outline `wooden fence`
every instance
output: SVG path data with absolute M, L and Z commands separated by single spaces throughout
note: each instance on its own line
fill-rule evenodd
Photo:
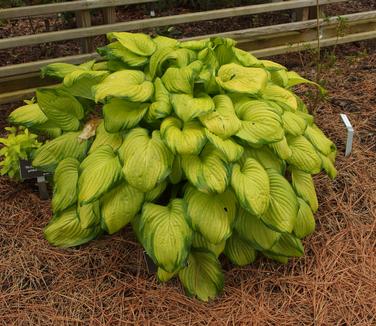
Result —
M 102 35 L 112 31 L 129 31 L 188 23 L 281 11 L 292 10 L 296 12 L 296 20 L 289 23 L 239 30 L 210 35 L 230 37 L 236 39 L 240 48 L 251 52 L 259 57 L 303 50 L 317 46 L 317 19 L 310 19 L 309 10 L 316 5 L 317 0 L 297 0 L 283 1 L 279 0 L 269 3 L 167 16 L 121 22 L 116 22 L 115 6 L 156 2 L 156 0 L 79 0 L 77 1 L 6 9 L 0 10 L 0 19 L 13 19 L 33 16 L 48 15 L 71 11 L 76 13 L 78 28 L 0 39 L 0 50 L 44 43 L 77 39 L 81 39 L 82 54 L 0 67 L 0 104 L 24 98 L 31 95 L 35 91 L 35 87 L 52 83 L 52 80 L 39 80 L 39 69 L 44 65 L 56 62 L 80 63 L 86 60 L 99 57 L 96 53 L 92 53 L 91 38 L 95 36 Z M 320 18 L 320 42 L 322 47 L 351 42 L 376 38 L 376 10 L 340 16 L 345 28 L 339 33 L 339 17 Z M 104 25 L 91 26 L 90 9 L 102 9 L 104 16 Z M 318 0 L 319 5 L 346 2 L 345 0 Z M 203 35 L 188 39 L 203 38 L 209 35 Z

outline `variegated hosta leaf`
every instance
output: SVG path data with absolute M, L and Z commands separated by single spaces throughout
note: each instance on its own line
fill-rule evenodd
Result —
M 288 76 L 286 71 L 284 70 L 277 70 L 275 71 L 270 71 L 270 79 L 272 82 L 273 83 L 281 87 L 286 87 L 288 83 Z
M 264 69 L 256 68 L 244 67 L 234 63 L 230 63 L 221 66 L 218 72 L 218 75 L 216 79 L 218 84 L 226 91 L 231 92 L 255 95 L 263 91 L 267 83 L 268 76 Z
M 235 220 L 234 228 L 241 238 L 250 243 L 256 249 L 261 251 L 270 249 L 278 240 L 281 234 L 281 233 L 275 231 L 266 226 L 259 217 L 251 214 L 244 209 L 240 208 L 238 212 L 237 216 Z
M 292 135 L 294 136 L 298 136 L 303 134 L 307 127 L 307 122 L 301 117 L 297 114 L 293 112 L 287 111 L 285 111 L 282 116 L 283 127 L 287 133 Z
M 218 95 L 213 97 L 213 101 L 215 106 L 214 111 L 210 112 L 199 117 L 200 120 L 207 129 L 214 134 L 223 138 L 227 138 L 237 133 L 241 127 L 241 123 L 235 113 L 234 107 L 230 98 L 226 95 Z
M 156 49 L 156 45 L 153 41 L 149 35 L 141 33 L 117 32 L 107 33 L 107 37 L 110 41 L 116 39 L 121 45 L 131 52 L 137 55 L 142 56 L 151 56 Z
M 292 154 L 287 160 L 288 163 L 294 166 L 299 169 L 311 174 L 315 174 L 320 172 L 321 168 L 321 160 L 313 145 L 303 136 L 298 136 L 296 137 L 287 137 L 287 141 L 288 145 L 292 152 Z
M 106 71 L 95 71 L 75 70 L 64 77 L 63 85 L 64 85 L 69 93 L 74 96 L 81 97 L 93 100 L 94 96 L 92 91 L 92 87 L 100 83 L 105 78 L 110 74 Z
M 59 127 L 65 131 L 75 131 L 79 128 L 80 124 L 80 120 L 84 118 L 84 111 L 82 106 L 80 102 L 73 96 L 65 92 L 60 89 L 38 89 L 36 92 L 38 103 L 41 109 L 49 120 L 53 121 L 55 125 Z
M 48 224 L 44 229 L 44 235 L 48 242 L 56 246 L 64 248 L 76 246 L 83 244 L 95 238 L 100 234 L 101 230 L 99 226 L 96 226 L 85 229 L 81 228 L 80 221 L 75 205 L 74 207 L 69 208 L 58 215 L 54 216 Z
M 293 93 L 279 86 L 269 83 L 262 92 L 262 97 L 267 100 L 272 100 L 282 105 L 287 105 L 290 109 L 295 111 L 298 108 L 298 104 L 296 98 Z
M 94 227 L 100 224 L 101 218 L 101 214 L 100 210 L 99 201 L 98 200 L 91 203 L 83 205 L 78 207 L 78 212 L 80 223 L 82 229 L 86 229 Z
M 115 133 L 120 131 L 124 131 L 132 128 L 138 125 L 146 113 L 149 106 L 149 103 L 132 102 L 124 99 L 116 98 L 112 98 L 108 103 L 103 106 L 104 125 L 107 131 L 111 133 Z
M 176 272 L 171 273 L 164 270 L 163 268 L 159 267 L 158 266 L 157 273 L 157 277 L 160 282 L 166 282 L 173 278 L 176 274 Z
M 121 70 L 111 74 L 100 83 L 93 88 L 93 92 L 95 93 L 95 102 L 104 102 L 109 99 L 114 97 L 128 100 L 134 102 L 144 102 L 150 99 L 154 91 L 153 83 L 145 79 L 145 75 L 142 71 L 132 70 Z
M 234 54 L 237 60 L 242 66 L 249 67 L 259 67 L 261 66 L 261 62 L 254 56 L 250 53 L 246 51 L 236 48 L 233 49 L 234 53 Z
M 122 173 L 121 172 L 121 165 L 119 159 L 110 145 L 103 145 L 86 157 L 80 165 L 80 175 L 78 184 L 79 192 L 79 202 L 81 205 L 93 202 L 94 201 L 107 192 L 118 183 L 120 182 Z
M 205 134 L 210 143 L 220 151 L 228 162 L 233 162 L 238 160 L 242 156 L 244 151 L 243 147 L 239 145 L 232 139 L 231 138 L 223 139 L 206 129 L 205 130 Z
M 193 95 L 185 94 L 172 94 L 171 98 L 171 102 L 174 110 L 177 116 L 181 119 L 186 122 L 206 114 L 214 110 L 214 103 L 210 96 L 206 94 L 202 93 L 195 97 L 191 96 Z
M 36 132 L 42 134 L 40 135 L 45 135 L 50 138 L 56 138 L 60 136 L 61 136 L 62 132 L 61 128 L 57 127 L 52 121 L 48 120 L 46 122 L 39 125 L 35 125 L 32 127 L 30 129 Z
M 184 174 L 182 166 L 181 158 L 179 155 L 175 155 L 173 161 L 172 168 L 171 172 L 169 176 L 169 181 L 173 184 L 177 184 L 183 180 L 184 176 Z
M 193 94 L 193 84 L 195 79 L 198 75 L 202 68 L 202 64 L 201 61 L 194 61 L 189 65 L 182 68 L 178 68 L 172 67 L 168 68 L 162 77 L 162 80 L 167 90 L 172 93 L 178 93 Z
M 143 192 L 151 191 L 155 186 L 161 182 L 170 174 L 173 160 L 173 155 L 161 139 L 159 131 L 154 131 L 150 137 L 146 129 L 139 128 L 135 128 L 127 134 L 120 150 L 120 154 L 124 164 L 123 169 L 123 173 L 128 183 Z
M 80 161 L 84 158 L 87 152 L 90 143 L 86 140 L 80 141 L 79 138 L 80 132 L 68 132 L 46 143 L 39 148 L 34 152 L 33 157 L 32 165 L 35 167 L 44 171 L 48 171 L 52 172 L 56 167 L 60 161 L 64 159 L 69 157 L 74 158 Z
M 298 197 L 299 207 L 299 209 L 296 222 L 294 227 L 293 232 L 296 236 L 297 237 L 301 239 L 309 235 L 314 232 L 315 228 L 315 220 L 311 209 L 307 203 L 302 199 Z
M 216 57 L 220 66 L 230 63 L 234 60 L 234 47 L 236 43 L 233 39 L 227 38 L 217 37 L 213 37 L 215 38 L 211 38 L 212 46 L 211 46 L 213 49 Z
M 229 190 L 226 191 L 220 194 L 207 194 L 199 191 L 190 185 L 186 190 L 184 197 L 188 205 L 188 213 L 193 229 L 201 234 L 208 241 L 213 244 L 218 244 L 227 239 L 231 234 L 232 225 L 236 212 L 236 199 L 233 193 Z
M 110 235 L 120 230 L 128 224 L 141 209 L 144 199 L 144 194 L 125 182 L 122 183 L 105 194 L 100 200 L 102 220 L 102 228 L 106 230 Z
M 188 266 L 179 271 L 179 278 L 183 285 L 188 295 L 194 296 L 203 301 L 208 301 L 215 298 L 222 290 L 224 285 L 224 278 L 220 263 L 214 254 L 208 251 L 197 249 L 195 249 L 190 252 L 188 260 Z
M 260 163 L 259 163 L 254 159 L 249 158 L 245 159 L 243 164 L 234 164 L 231 179 L 231 185 L 235 192 L 241 206 L 250 212 L 258 216 L 264 213 L 268 207 L 269 203 L 269 195 L 270 191 L 269 186 L 269 179 L 267 173 Z
M 9 116 L 8 115 L 8 120 L 11 124 L 24 126 L 28 128 L 45 123 L 48 119 L 41 109 L 37 103 L 27 104 L 20 107 L 11 112 Z
M 305 131 L 304 136 L 312 143 L 314 147 L 324 155 L 328 155 L 334 150 L 335 146 L 330 139 L 328 139 L 322 131 L 314 124 L 312 126 L 308 126 L 306 130 Z
M 180 67 L 180 68 L 188 66 L 188 65 L 197 58 L 195 52 L 187 49 L 176 49 L 173 47 L 162 47 L 157 49 L 150 59 L 149 69 L 151 78 L 158 77 L 162 76 L 164 72 L 169 66 Z
M 261 217 L 264 223 L 271 228 L 279 232 L 292 232 L 294 226 L 296 221 L 298 210 L 298 202 L 294 191 L 288 181 L 276 171 L 272 169 L 267 170 L 270 182 L 270 202 L 269 207 Z
M 145 65 L 148 61 L 148 57 L 138 55 L 132 52 L 125 47 L 119 42 L 114 42 L 102 47 L 98 48 L 97 51 L 101 56 L 109 60 L 120 60 L 126 64 L 131 67 L 139 67 Z
M 226 242 L 226 246 L 224 251 L 225 255 L 229 258 L 232 263 L 239 266 L 244 266 L 249 264 L 255 261 L 256 257 L 256 251 L 249 243 L 245 241 L 238 235 L 235 230 L 232 235 Z
M 209 37 L 204 39 L 196 40 L 185 41 L 180 43 L 179 46 L 183 48 L 185 48 L 196 51 L 199 51 L 210 46 L 211 44 Z
M 73 158 L 66 158 L 59 163 L 55 171 L 53 179 L 54 179 L 54 187 L 52 201 L 52 209 L 55 214 L 60 212 L 73 205 L 77 202 L 77 193 L 78 171 L 80 162 Z
M 205 131 L 202 125 L 197 121 L 189 121 L 184 123 L 180 120 L 174 117 L 167 117 L 162 123 L 160 127 L 161 136 L 164 141 L 169 148 L 174 154 L 177 153 L 182 155 L 185 154 L 196 154 L 196 155 L 200 153 L 207 140 L 206 141 Z
M 291 169 L 292 184 L 295 191 L 299 197 L 300 197 L 308 203 L 314 213 L 318 210 L 318 202 L 315 189 L 314 183 L 311 175 L 310 174 L 293 167 Z
M 337 173 L 337 171 L 330 157 L 331 156 L 325 156 L 319 152 L 320 153 L 318 153 L 322 161 L 322 167 L 330 178 L 333 179 L 336 177 Z
M 183 267 L 187 259 L 192 239 L 192 231 L 189 226 L 186 208 L 186 203 L 181 199 L 175 199 L 170 202 L 168 206 L 162 206 L 150 203 L 144 204 L 140 219 L 140 227 L 141 235 L 145 240 L 147 253 L 154 259 L 156 263 L 166 271 L 171 273 L 176 271 Z
M 245 159 L 250 157 L 255 159 L 266 169 L 274 169 L 278 172 L 283 175 L 285 172 L 286 165 L 284 161 L 285 160 L 282 160 L 271 151 L 268 147 L 264 146 L 258 149 L 254 148 L 247 148 L 244 152 L 243 158 Z
M 171 114 L 172 107 L 170 101 L 170 94 L 166 89 L 161 79 L 157 77 L 154 82 L 154 90 L 155 88 L 154 97 L 154 101 L 149 107 L 148 111 L 146 115 L 146 120 L 151 121 L 162 118 L 166 117 Z
M 293 71 L 288 71 L 287 74 L 288 80 L 287 87 L 291 87 L 299 84 L 306 83 L 314 85 L 318 87 L 321 92 L 321 93 L 325 93 L 325 89 L 318 84 L 312 81 L 306 79 L 302 77 L 297 73 Z
M 167 186 L 167 182 L 165 181 L 163 181 L 154 188 L 151 190 L 145 193 L 145 202 L 152 202 L 159 198 L 165 190 Z
M 283 70 L 287 70 L 287 68 L 279 63 L 268 60 L 259 60 L 262 65 L 267 71 L 271 72 Z
M 43 78 L 46 76 L 56 77 L 62 80 L 65 76 L 74 71 L 81 70 L 90 70 L 90 64 L 94 64 L 93 60 L 88 62 L 89 65 L 82 65 L 77 66 L 72 64 L 62 63 L 55 63 L 47 65 L 41 68 L 41 77 Z
M 226 243 L 226 240 L 224 240 L 218 244 L 214 244 L 210 242 L 202 235 L 198 232 L 193 232 L 192 245 L 193 248 L 199 249 L 199 248 L 208 250 L 211 251 L 217 258 L 224 251 Z
M 215 193 L 221 193 L 225 191 L 230 181 L 230 167 L 223 157 L 223 154 L 212 145 L 207 144 L 199 155 L 184 155 L 181 157 L 183 170 L 188 180 L 200 191 L 208 193 L 212 192 Z
M 288 233 L 282 233 L 279 239 L 268 252 L 269 252 L 274 255 L 281 256 L 289 257 L 294 256 L 299 257 L 303 255 L 304 253 L 304 248 L 300 240 L 301 239 L 296 238 L 295 236 Z
M 269 146 L 282 160 L 286 160 L 290 158 L 292 155 L 292 151 L 288 145 L 286 137 L 283 137 L 282 140 L 268 144 L 268 148 Z
M 116 150 L 121 146 L 123 141 L 123 137 L 122 134 L 118 133 L 110 133 L 106 131 L 104 124 L 104 122 L 101 122 L 96 129 L 95 134 L 95 139 L 90 148 L 89 153 L 89 154 L 93 153 L 96 149 L 104 145 L 110 145 L 114 151 L 118 151 Z
M 175 39 L 164 36 L 158 35 L 157 36 L 153 38 L 153 42 L 157 45 L 157 49 L 165 48 L 166 47 L 175 48 L 179 43 L 180 42 Z
M 237 132 L 236 136 L 246 141 L 251 144 L 266 144 L 282 140 L 284 133 L 282 125 L 281 117 L 270 109 L 268 104 L 264 101 L 252 100 L 237 103 L 235 106 L 236 113 L 241 121 L 241 129 Z

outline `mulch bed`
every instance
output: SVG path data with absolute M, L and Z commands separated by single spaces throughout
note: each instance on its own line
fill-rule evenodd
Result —
M 237 325 L 376 325 L 376 54 L 373 47 L 368 48 L 369 54 L 360 55 L 355 46 L 336 49 L 342 55 L 332 66 L 323 68 L 321 77 L 326 80 L 329 97 L 315 106 L 312 97 L 307 95 L 305 86 L 300 88 L 316 117 L 317 123 L 338 146 L 337 167 L 339 174 L 333 182 L 322 174 L 315 176 L 320 205 L 316 218 L 317 228 L 314 234 L 305 240 L 305 256 L 282 265 L 261 258 L 250 266 L 242 268 L 233 267 L 224 258 L 225 280 L 224 292 L 216 301 L 206 304 L 186 297 L 178 281 L 160 284 L 146 270 L 142 249 L 128 229 L 113 236 L 105 236 L 79 248 L 63 250 L 50 246 L 44 238 L 42 230 L 50 217 L 50 203 L 39 199 L 33 184 L 17 184 L 0 177 L 0 325 L 9 325 Z M 310 56 L 295 54 L 272 58 L 300 71 L 306 77 L 315 78 Z M 344 158 L 346 134 L 338 113 L 347 113 L 356 130 L 352 156 Z

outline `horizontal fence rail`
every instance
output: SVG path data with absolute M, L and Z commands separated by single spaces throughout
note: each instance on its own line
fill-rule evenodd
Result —
M 49 42 L 68 40 L 101 35 L 111 32 L 127 31 L 165 26 L 219 19 L 255 14 L 308 7 L 316 5 L 317 0 L 295 0 L 291 1 L 253 5 L 215 10 L 176 15 L 122 22 L 113 24 L 103 25 L 52 32 L 30 35 L 14 37 L 0 40 L 0 49 L 12 48 L 21 46 L 32 45 Z M 319 0 L 320 5 L 333 3 L 344 2 L 344 0 Z
M 33 16 L 37 16 L 61 13 L 62 12 L 67 12 L 85 10 L 104 8 L 125 5 L 140 4 L 154 2 L 159 0 L 79 0 L 77 1 L 65 2 L 30 6 L 5 9 L 0 9 L 0 19 L 11 19 L 23 17 Z
M 291 0 L 262 4 L 192 13 L 115 23 L 109 22 L 105 25 L 79 28 L 4 39 L 0 39 L 0 49 L 4 49 L 56 41 L 87 38 L 105 34 L 112 31 L 128 31 L 202 21 L 286 10 L 304 10 L 305 14 L 300 17 L 301 20 L 287 23 L 198 36 L 182 39 L 189 40 L 217 36 L 228 37 L 236 39 L 239 48 L 252 52 L 255 56 L 260 57 L 311 49 L 317 47 L 317 22 L 320 27 L 320 43 L 321 47 L 376 38 L 376 10 L 344 15 L 322 19 L 308 19 L 307 12 L 309 8 L 316 5 L 316 0 Z M 59 62 L 64 62 L 76 64 L 93 59 L 101 59 L 97 53 L 86 53 L 84 54 L 74 55 L 0 67 L 0 104 L 32 96 L 37 87 L 50 85 L 58 81 L 51 79 L 39 79 L 39 69 L 48 64 Z M 85 1 L 79 0 L 68 3 L 82 6 L 73 9 L 88 10 L 83 5 L 90 2 L 91 8 L 107 8 L 118 5 L 153 2 L 157 0 L 123 0 Z M 319 0 L 320 5 L 344 2 L 347 0 Z M 25 11 L 20 11 L 19 15 L 24 15 Z M 66 5 L 66 3 L 53 4 L 56 5 Z

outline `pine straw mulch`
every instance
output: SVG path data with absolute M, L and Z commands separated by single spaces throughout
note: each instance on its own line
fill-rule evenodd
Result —
M 225 279 L 224 292 L 216 301 L 206 304 L 185 296 L 177 280 L 161 285 L 146 270 L 141 248 L 128 230 L 114 236 L 107 236 L 75 249 L 63 250 L 52 247 L 43 238 L 42 229 L 50 217 L 49 203 L 39 200 L 34 188 L 26 184 L 16 184 L 0 178 L 0 321 L 2 325 L 116 325 L 121 324 L 146 325 L 376 325 L 376 75 L 376 53 L 358 59 L 341 58 L 331 69 L 324 69 L 331 98 L 315 109 L 318 123 L 337 144 L 339 151 L 337 163 L 339 174 L 334 183 L 321 174 L 315 177 L 321 206 L 316 216 L 318 230 L 305 241 L 306 255 L 302 258 L 292 260 L 285 266 L 262 259 L 246 268 L 233 267 L 224 259 Z M 346 134 L 338 117 L 343 112 L 348 114 L 356 130 L 353 153 L 348 159 L 343 154 Z M 283 64 L 299 57 L 295 55 L 278 58 Z M 306 75 L 313 73 L 308 68 Z

